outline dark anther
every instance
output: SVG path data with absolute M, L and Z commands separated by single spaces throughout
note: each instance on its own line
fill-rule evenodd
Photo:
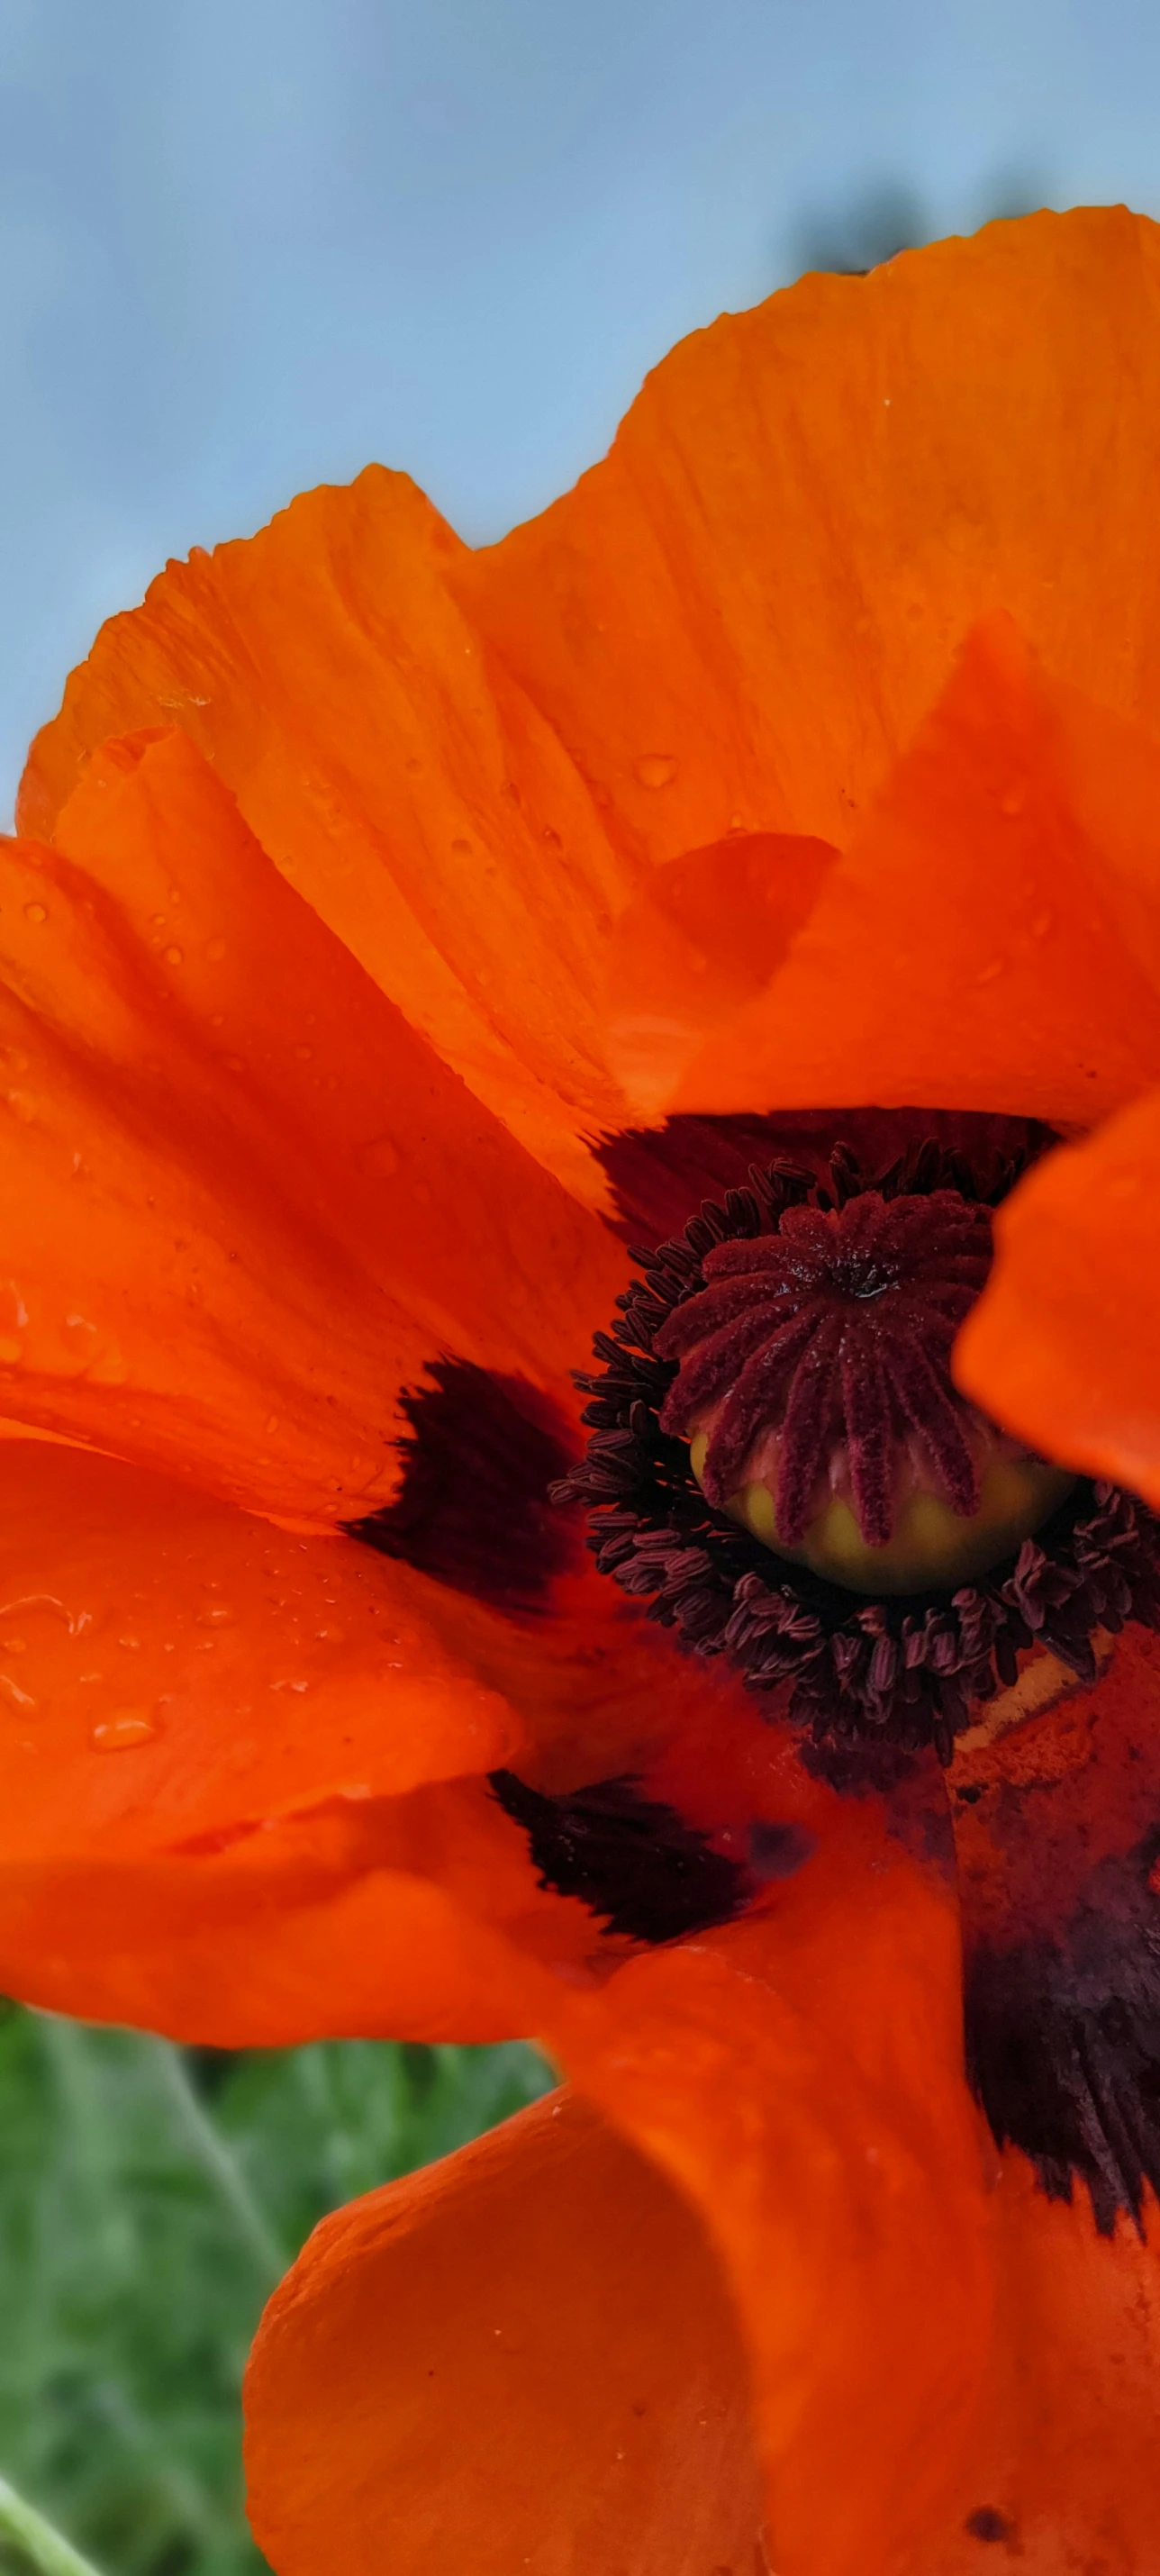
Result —
M 834 1581 L 830 1562 L 791 1562 L 762 1541 L 699 1485 L 689 1444 L 674 1428 L 679 1361 L 688 1349 L 699 1366 L 707 1295 L 717 1302 L 716 1327 L 728 1336 L 737 1318 L 718 1311 L 739 1281 L 762 1284 L 760 1262 L 772 1261 L 756 1350 L 741 1353 L 740 1368 L 765 1366 L 770 1322 L 785 1335 L 770 1373 L 784 1385 L 797 1318 L 817 1295 L 818 1264 L 856 1256 L 841 1297 L 866 1317 L 916 1302 L 944 1355 L 963 1297 L 973 1290 L 993 1208 L 1048 1139 L 1022 1122 L 985 1121 L 979 1152 L 921 1135 L 887 1165 L 864 1168 L 850 1147 L 833 1146 L 828 1162 L 778 1160 L 702 1206 L 677 1236 L 633 1255 L 644 1275 L 624 1292 L 611 1330 L 596 1337 L 600 1373 L 580 1379 L 591 1436 L 584 1463 L 556 1489 L 556 1500 L 587 1505 L 596 1563 L 697 1655 L 726 1655 L 758 1692 L 792 1684 L 791 1708 L 823 1745 L 858 1739 L 910 1748 L 932 1743 L 944 1762 L 976 1706 L 1016 1681 L 1020 1651 L 1046 1645 L 1081 1682 L 1095 1679 L 1094 1631 L 1118 1631 L 1129 1618 L 1160 1626 L 1158 1525 L 1145 1507 L 1110 1485 L 1081 1482 L 1028 1534 L 1001 1538 L 997 1561 L 919 1581 L 903 1562 L 896 1589 Z M 944 1492 L 969 1473 L 941 1411 L 944 1380 L 933 1357 L 926 1365 L 937 1382 L 925 1411 L 891 1339 L 870 1395 L 837 1377 L 841 1404 L 854 1409 L 859 1484 L 872 1528 L 881 1528 L 884 1404 L 895 1442 L 909 1418 L 917 1446 L 936 1451 Z M 742 1466 L 755 1415 L 730 1430 L 722 1413 L 715 1427 Z M 822 1405 L 811 1415 L 806 1384 L 798 1458 L 814 1458 Z M 937 1237 L 951 1268 L 943 1291 L 924 1267 Z M 904 1291 L 899 1252 L 916 1265 Z M 726 1491 L 733 1468 L 722 1466 L 714 1491 Z M 796 1311 L 781 1323 L 772 1310 L 797 1301 Z
M 572 1536 L 549 1502 L 549 1490 L 571 1462 L 566 1427 L 547 1397 L 525 1380 L 496 1374 L 464 1361 L 434 1360 L 427 1366 L 432 1385 L 405 1393 L 401 1401 L 411 1435 L 402 1445 L 404 1472 L 401 1488 L 390 1505 L 347 1527 L 349 1535 L 451 1586 L 509 1610 L 532 1610 L 573 1554 Z
M 539 1792 L 507 1770 L 490 1774 L 492 1790 L 507 1814 L 524 1829 L 541 1884 L 564 1896 L 576 1896 L 605 1921 L 603 1929 L 651 1943 L 664 1942 L 732 1919 L 753 1892 L 754 1879 L 666 1805 L 643 1798 L 632 1778 L 617 1778 L 591 1784 L 559 1798 Z

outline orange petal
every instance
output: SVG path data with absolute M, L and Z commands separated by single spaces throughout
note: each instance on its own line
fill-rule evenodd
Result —
M 763 1915 L 629 1964 L 598 1999 L 559 2015 L 554 2039 L 570 2072 L 604 2112 L 697 2205 L 724 2261 L 753 2358 L 756 2415 L 770 2481 L 770 2562 L 789 2576 L 895 2576 L 955 2491 L 969 2443 L 991 2335 L 991 2276 L 977 2135 L 961 2067 L 961 1995 L 954 1906 L 887 1841 L 860 1871 L 834 1853 L 811 1862 Z
M 145 1857 L 337 1800 L 372 1800 L 517 1758 L 525 1730 L 502 1691 L 482 1679 L 472 1651 L 481 1647 L 498 1667 L 508 1635 L 506 1621 L 350 1539 L 291 1537 L 261 1520 L 125 1466 L 53 1443 L 5 1444 L 0 1454 L 0 1728 L 4 1741 L 3 1850 L 8 1861 L 48 1856 Z
M 1160 236 L 1146 220 L 1116 209 L 1040 215 L 896 259 L 861 280 L 817 276 L 684 342 L 649 379 L 607 458 L 541 518 L 473 557 L 403 479 L 371 467 L 350 490 L 308 494 L 255 539 L 167 568 L 142 608 L 109 624 L 34 748 L 21 797 L 22 829 L 49 835 L 89 753 L 109 731 L 177 719 L 207 753 L 274 858 L 446 1058 L 582 1196 L 601 1187 L 582 1139 L 627 1117 L 606 1059 L 600 991 L 608 925 L 639 888 L 642 863 L 705 848 L 735 830 L 813 835 L 842 846 L 947 677 L 965 633 L 997 604 L 1012 611 L 1051 671 L 1122 714 L 1151 724 L 1160 674 L 1147 553 L 1137 538 L 1160 508 L 1154 421 L 1160 401 Z
M 944 695 L 898 766 L 848 856 L 832 871 L 780 974 L 688 1060 L 668 1104 L 679 1109 L 730 1111 L 840 1103 L 968 1108 L 1089 1122 L 1160 1076 L 1160 895 L 1156 889 L 1160 751 L 1142 735 L 1042 677 L 1008 619 L 996 616 L 976 630 Z
M 317 1525 L 357 1515 L 385 1499 L 396 1480 L 397 1392 L 440 1350 L 559 1386 L 611 1305 L 624 1263 L 605 1231 L 475 1103 L 272 866 L 191 744 L 177 734 L 102 751 L 59 821 L 60 852 L 9 843 L 4 860 L 5 1279 L 0 1279 L 0 1403 L 5 1411 L 203 1481 L 248 1505 Z
M 483 645 L 454 600 L 454 571 L 465 550 L 407 478 L 371 466 L 349 490 L 323 488 L 298 500 L 255 539 L 168 566 L 141 609 L 111 622 L 69 687 L 62 716 L 39 737 L 20 798 L 21 830 L 50 838 L 88 755 L 107 734 L 174 720 L 206 754 L 266 850 L 365 968 L 490 1107 L 587 1198 L 601 1204 L 602 1180 L 582 1137 L 619 1119 L 619 1096 L 604 1070 L 593 994 L 603 930 L 632 889 L 633 873 L 609 848 L 599 815 L 559 738 Z
M 939 2531 L 930 2533 L 920 2562 L 924 2576 L 980 2576 L 980 2541 L 1006 2544 L 994 2553 L 1001 2566 L 1015 2560 L 1027 2576 L 1066 2576 L 1073 2570 L 1144 2576 L 1160 2562 L 1160 2484 L 1155 2476 L 1160 2417 L 1160 2206 L 1149 2202 L 1146 2245 L 1122 2225 L 1114 2240 L 1097 2236 L 1084 2195 L 1072 2205 L 1047 2200 L 1022 2157 L 1006 2157 L 995 2203 L 1001 2305 L 993 2368 L 987 2376 L 985 2413 L 958 2497 Z
M 838 853 L 822 841 L 787 835 L 739 834 L 658 868 L 618 922 L 609 958 L 606 989 L 610 1060 L 637 1114 L 646 1117 L 670 1098 L 686 1065 L 709 1036 L 763 991 L 815 903 Z
M 554 1618 L 519 1624 L 352 1540 L 296 1536 L 169 1482 L 60 1442 L 5 1442 L 0 1449 L 0 1773 L 0 1991 L 85 2017 L 128 2020 L 228 2045 L 275 2044 L 331 2032 L 484 2038 L 513 2035 L 545 2017 L 541 1973 L 556 1969 L 587 1986 L 607 1976 L 616 1959 L 587 1906 L 540 1889 L 525 1837 L 491 1796 L 485 1774 L 502 1765 L 589 1780 L 642 1758 L 697 1700 L 701 1676 L 612 1597 L 594 1576 Z M 701 1735 L 719 1705 L 708 1690 Z
M 997 605 L 1012 612 L 1051 672 L 1150 728 L 1160 696 L 1160 643 L 1146 530 L 1160 518 L 1160 236 L 1155 225 L 1120 208 L 1033 216 L 899 257 L 861 279 L 811 275 L 751 312 L 727 316 L 687 339 L 649 376 L 608 457 L 540 517 L 478 556 L 457 559 L 456 586 L 599 796 L 620 845 L 663 861 L 722 838 L 731 828 L 812 834 L 841 845 L 942 686 L 968 628 Z
M 565 2094 L 551 2097 L 460 2153 L 325 2220 L 266 2312 L 251 2359 L 247 2386 L 249 2507 L 258 2542 L 281 2575 L 408 2576 L 561 2576 L 572 2568 L 676 2576 L 765 2566 L 743 2352 L 699 2222 L 661 2178 L 586 2107 Z
M 954 1370 L 958 1383 L 993 1416 L 1050 1458 L 1121 1483 L 1160 1506 L 1160 1351 L 1156 1330 L 1157 1284 L 1160 1280 L 1160 1094 L 1152 1093 L 1115 1117 L 1085 1144 L 1057 1150 L 1030 1174 L 996 1216 L 996 1268 L 955 1347 Z
M 0 1987 L 32 2005 L 82 2018 L 156 2030 L 182 2042 L 232 2048 L 282 2046 L 341 2036 L 483 2043 L 522 2037 L 543 2017 L 544 1970 L 429 1880 L 370 1865 L 343 1817 L 332 1815 L 275 1827 L 218 1856 L 138 1862 L 28 1863 L 0 1873 Z

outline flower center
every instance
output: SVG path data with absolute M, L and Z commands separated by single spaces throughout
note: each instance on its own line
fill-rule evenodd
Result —
M 1008 1556 L 1058 1508 L 1075 1479 L 1032 1458 L 962 1401 L 949 1378 L 950 1351 L 957 1330 L 985 1282 L 992 1256 L 990 1209 L 949 1189 L 889 1197 L 870 1187 L 835 1207 L 793 1205 L 783 1208 L 771 1231 L 718 1243 L 702 1257 L 703 1288 L 676 1308 L 653 1338 L 658 1355 L 681 1363 L 660 1415 L 662 1430 L 689 1440 L 691 1469 L 705 1497 L 774 1552 L 854 1591 L 883 1594 L 967 1582 Z
M 869 1170 L 853 1144 L 833 1142 L 824 1161 L 810 1136 L 802 1163 L 778 1157 L 701 1204 L 676 1235 L 631 1254 L 643 1275 L 623 1291 L 610 1330 L 594 1337 L 599 1372 L 582 1376 L 588 1451 L 552 1492 L 557 1504 L 586 1506 L 595 1563 L 696 1657 L 724 1657 L 760 1695 L 788 1689 L 788 1715 L 809 1729 L 822 1766 L 931 1744 L 945 1764 L 979 1706 L 1016 1684 L 1021 1653 L 1042 1646 L 1086 1685 L 1096 1678 L 1095 1637 L 1132 1619 L 1160 1629 L 1160 1523 L 1131 1495 L 1044 1467 L 959 1400 L 948 1374 L 954 1331 L 986 1278 L 991 1247 L 989 1214 L 1049 1139 L 1023 1121 L 957 1117 L 955 1135 L 938 1136 L 939 1112 L 867 1113 Z M 679 1120 L 663 1132 L 677 1168 L 689 1139 Z

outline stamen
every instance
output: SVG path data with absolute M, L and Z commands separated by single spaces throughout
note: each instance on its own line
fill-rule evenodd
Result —
M 584 1463 L 553 1491 L 556 1502 L 586 1504 L 596 1564 L 699 1656 L 725 1655 L 758 1692 L 791 1685 L 791 1712 L 811 1726 L 823 1761 L 933 1743 L 944 1762 L 980 1705 L 1017 1680 L 1020 1653 L 1041 1644 L 1085 1682 L 1094 1678 L 1093 1635 L 1133 1620 L 1160 1627 L 1160 1527 L 1142 1503 L 1110 1486 L 1059 1477 L 959 1402 L 946 1367 L 953 1336 L 989 1259 L 989 1211 L 1052 1138 L 1020 1121 L 957 1119 L 953 1141 L 935 1142 L 923 1112 L 890 1113 L 913 1141 L 891 1164 L 865 1175 L 850 1147 L 834 1146 L 827 1166 L 774 1162 L 702 1207 L 670 1241 L 632 1253 L 645 1276 L 623 1292 L 613 1330 L 595 1337 L 601 1373 L 581 1378 L 591 1435 Z

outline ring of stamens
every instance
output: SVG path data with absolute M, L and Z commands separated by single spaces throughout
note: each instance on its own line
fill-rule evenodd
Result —
M 1114 1488 L 1081 1482 L 1032 1535 L 1015 1535 L 1008 1556 L 959 1580 L 911 1584 L 862 1599 L 808 1563 L 782 1561 L 729 1511 L 766 1442 L 774 1546 L 799 1546 L 836 1455 L 866 1547 L 879 1546 L 915 1470 L 964 1518 L 977 1502 L 991 1428 L 960 1405 L 946 1370 L 951 1339 L 990 1262 L 990 1209 L 1018 1177 L 1019 1163 L 976 1172 L 961 1154 L 926 1143 L 881 1174 L 865 1176 L 849 1149 L 837 1146 L 823 1178 L 787 1162 L 751 1172 L 750 1185 L 704 1205 L 678 1239 L 633 1254 L 645 1276 L 624 1293 L 611 1333 L 596 1336 L 602 1374 L 580 1378 L 592 1434 L 586 1458 L 555 1496 L 587 1505 L 596 1562 L 695 1653 L 728 1657 L 757 1691 L 792 1682 L 792 1708 L 822 1740 L 874 1737 L 907 1746 L 933 1742 L 945 1760 L 976 1705 L 1016 1679 L 1019 1651 L 1042 1642 L 1080 1679 L 1094 1678 L 1093 1633 L 1135 1619 L 1160 1627 L 1160 1532 L 1146 1507 Z M 701 1423 L 700 1485 L 686 1436 Z

